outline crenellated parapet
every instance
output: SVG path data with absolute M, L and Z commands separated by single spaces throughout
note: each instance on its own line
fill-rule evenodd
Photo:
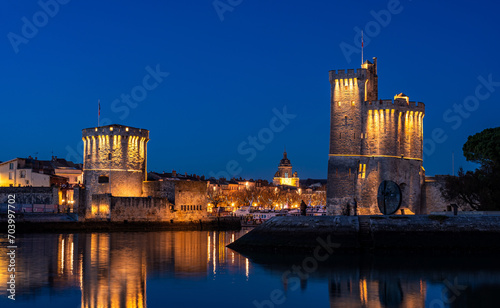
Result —
M 346 69 L 332 70 L 329 72 L 330 78 L 330 82 L 335 82 L 336 80 L 347 79 L 357 78 L 358 79 L 366 79 L 367 75 L 367 69 L 361 68 L 357 69 L 348 69 L 346 73 Z
M 82 135 L 84 138 L 88 136 L 113 135 L 130 136 L 142 137 L 149 140 L 149 130 L 119 125 L 110 125 L 90 128 L 82 129 Z
M 387 109 L 394 109 L 403 112 L 411 111 L 423 114 L 425 114 L 425 104 L 421 102 L 409 101 L 402 99 L 393 99 L 395 100 L 387 99 L 382 100 L 370 101 L 365 101 L 364 104 L 368 110 Z

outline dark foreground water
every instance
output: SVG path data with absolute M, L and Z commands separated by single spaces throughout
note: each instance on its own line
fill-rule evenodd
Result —
M 25 235 L 17 241 L 16 270 L 16 301 L 7 299 L 8 263 L 6 240 L 2 239 L 0 259 L 0 307 L 252 307 L 495 307 L 500 307 L 500 256 L 489 257 L 424 257 L 413 254 L 380 256 L 360 255 L 330 255 L 324 248 L 319 255 L 280 256 L 254 255 L 248 258 L 224 247 L 246 232 L 225 232 L 167 231 L 148 233 L 31 234 Z

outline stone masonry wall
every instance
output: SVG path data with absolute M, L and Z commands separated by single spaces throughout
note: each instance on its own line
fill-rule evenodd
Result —
M 329 162 L 329 175 L 327 187 L 327 202 L 329 206 L 328 214 L 333 215 L 341 214 L 348 203 L 353 214 L 354 212 L 354 198 L 357 202 L 357 213 L 361 215 L 374 214 L 380 214 L 378 207 L 377 198 L 378 188 L 382 181 L 387 180 L 393 181 L 399 185 L 402 193 L 402 200 L 401 209 L 408 209 L 417 214 L 422 214 L 421 207 L 422 200 L 421 194 L 423 183 L 424 175 L 421 162 L 416 160 L 403 159 L 399 158 L 375 157 L 370 158 L 364 157 L 330 157 Z M 365 164 L 364 178 L 361 177 L 359 168 L 360 164 Z
M 442 175 L 437 175 L 433 177 L 425 177 L 425 186 L 423 192 L 423 204 L 425 212 L 428 214 L 432 212 L 440 212 L 447 211 L 447 207 L 453 204 L 457 204 L 459 207 L 459 212 L 469 208 L 461 200 L 447 201 L 445 200 L 442 194 L 441 189 L 445 187 L 446 176 Z
M 183 221 L 194 220 L 203 220 L 207 218 L 207 181 L 175 181 L 175 201 L 176 219 Z
M 128 198 L 124 197 L 111 197 L 111 221 L 169 221 L 175 218 L 171 210 L 170 204 L 166 198 L 152 198 L 132 197 Z
M 156 197 L 167 198 L 170 203 L 175 204 L 175 183 L 178 181 L 144 181 L 143 184 L 143 197 Z
M 59 195 L 58 197 L 59 189 L 56 187 L 0 187 L 0 204 L 7 204 L 8 199 L 8 195 L 15 194 L 16 204 L 40 204 L 55 205 L 59 204 Z

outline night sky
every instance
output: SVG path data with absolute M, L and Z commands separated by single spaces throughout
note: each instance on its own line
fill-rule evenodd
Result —
M 455 152 L 455 171 L 460 166 L 470 169 L 477 166 L 464 161 L 461 148 L 468 136 L 499 124 L 500 79 L 498 3 L 494 1 L 271 1 L 267 0 L 145 1 L 45 0 L 47 13 L 37 1 L 3 1 L 0 19 L 3 36 L 0 47 L 1 67 L 2 125 L 0 161 L 32 155 L 47 160 L 53 155 L 81 163 L 81 129 L 97 126 L 98 98 L 101 102 L 101 124 L 119 124 L 149 129 L 151 139 L 148 145 L 148 170 L 217 175 L 228 172 L 238 177 L 272 179 L 285 146 L 291 161 L 300 178 L 326 178 L 329 146 L 330 89 L 328 70 L 360 68 L 359 37 L 354 29 L 365 29 L 365 59 L 378 58 L 379 98 L 388 99 L 401 92 L 427 106 L 424 120 L 425 150 L 424 166 L 428 175 L 452 173 L 451 153 Z M 276 114 L 282 114 L 285 108 L 288 115 L 283 123 Z M 250 145 L 248 137 L 257 139 L 257 146 Z

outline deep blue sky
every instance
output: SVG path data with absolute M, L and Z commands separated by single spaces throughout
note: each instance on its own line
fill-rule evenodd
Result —
M 81 129 L 97 125 L 97 100 L 101 99 L 102 119 L 108 118 L 114 123 L 149 129 L 148 169 L 158 171 L 176 171 L 208 175 L 226 170 L 228 161 L 235 160 L 242 169 L 236 176 L 271 179 L 276 170 L 285 145 L 293 166 L 301 178 L 326 178 L 329 140 L 329 69 L 359 68 L 361 55 L 353 53 L 350 64 L 339 46 L 343 42 L 354 46 L 355 27 L 364 28 L 375 20 L 370 11 L 386 10 L 390 1 L 296 1 L 232 0 L 233 10 L 224 12 L 222 22 L 211 1 L 115 1 L 73 0 L 59 7 L 59 11 L 45 22 L 37 1 L 4 1 L 0 16 L 3 37 L 0 47 L 1 65 L 2 125 L 0 161 L 31 155 L 48 160 L 52 154 L 77 160 L 73 154 L 81 140 Z M 489 1 L 417 1 L 401 0 L 389 23 L 371 36 L 365 31 L 365 58 L 379 57 L 379 98 L 391 98 L 400 91 L 426 104 L 424 131 L 430 150 L 433 130 L 442 129 L 447 138 L 426 155 L 424 165 L 428 175 L 451 173 L 451 155 L 455 152 L 455 166 L 476 167 L 465 162 L 461 149 L 468 136 L 486 128 L 499 126 L 500 87 L 493 87 L 490 94 L 483 88 L 479 105 L 470 107 L 474 111 L 458 116 L 462 122 L 458 126 L 457 113 L 449 111 L 450 122 L 443 119 L 446 112 L 475 93 L 479 76 L 500 81 L 498 2 Z M 289 113 L 297 115 L 249 162 L 250 154 L 241 155 L 237 150 L 240 144 L 269 126 L 275 108 L 282 111 L 285 105 Z M 142 84 L 147 66 L 154 67 L 170 74 L 125 116 L 121 101 L 112 111 L 111 102 Z M 21 36 L 25 17 L 31 21 L 38 17 L 38 32 L 13 48 L 10 33 Z

